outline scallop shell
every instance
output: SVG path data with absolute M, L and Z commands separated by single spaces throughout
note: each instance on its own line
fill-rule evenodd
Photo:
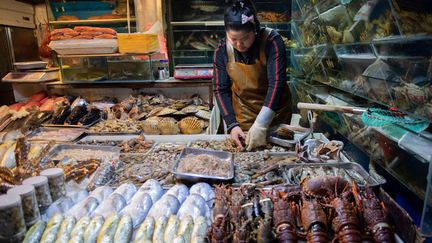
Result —
M 159 135 L 161 133 L 157 125 L 160 121 L 160 119 L 152 119 L 150 118 L 142 122 L 142 129 L 144 130 L 145 134 L 155 135 Z
M 210 120 L 210 112 L 203 110 L 198 110 L 194 115 L 198 117 L 206 120 Z
M 187 115 L 187 114 L 180 110 L 181 111 L 178 111 L 172 114 L 175 115 L 181 115 L 179 116 L 183 115 Z
M 162 135 L 174 135 L 178 134 L 179 130 L 179 128 L 177 122 L 174 118 L 168 117 L 164 117 L 157 125 L 157 127 L 160 131 Z
M 178 111 L 175 109 L 168 108 L 164 108 L 155 115 L 157 116 L 162 116 L 172 114 Z
M 201 105 L 195 107 L 199 110 L 203 110 L 208 111 L 211 109 L 207 106 Z
M 195 117 L 187 117 L 185 118 L 184 118 L 180 121 L 178 126 L 179 126 L 181 133 L 186 134 L 198 134 L 202 132 L 203 126 L 202 122 L 198 119 Z
M 178 101 L 180 102 L 176 102 L 171 105 L 170 108 L 178 110 L 181 109 L 185 108 L 187 105 L 187 103 L 186 102 Z
M 156 116 L 160 111 L 164 109 L 163 107 L 156 107 L 153 109 L 148 113 L 146 117 L 148 118 L 151 117 Z
M 182 112 L 187 114 L 194 113 L 198 112 L 198 110 L 196 106 L 194 105 L 190 105 L 186 107 L 181 110 Z

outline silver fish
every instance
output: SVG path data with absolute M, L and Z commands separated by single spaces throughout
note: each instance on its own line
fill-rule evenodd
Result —
M 43 234 L 40 242 L 43 243 L 50 243 L 55 242 L 57 235 L 57 233 L 59 229 L 64 218 L 63 217 L 61 214 L 55 214 L 48 222 L 45 230 Z
M 70 235 L 70 238 L 69 243 L 83 243 L 84 241 L 84 233 L 86 229 L 89 224 L 91 219 L 87 216 L 83 217 L 77 222 L 72 231 Z
M 185 242 L 190 242 L 192 230 L 194 226 L 193 219 L 191 216 L 187 215 L 180 221 L 180 223 L 179 228 L 177 232 L 176 236 L 182 236 Z
M 71 216 L 67 216 L 63 221 L 57 234 L 57 236 L 56 243 L 67 243 L 69 239 L 71 231 L 76 223 L 76 221 L 75 217 Z
M 153 242 L 164 242 L 164 233 L 168 219 L 167 217 L 163 216 L 157 219 L 156 219 L 154 232 L 153 235 Z
M 180 221 L 177 216 L 173 215 L 171 215 L 166 226 L 164 234 L 164 241 L 167 242 L 172 242 L 173 240 L 174 239 L 179 227 Z
M 95 243 L 97 240 L 98 235 L 101 228 L 104 223 L 104 220 L 102 216 L 97 216 L 93 217 L 84 233 L 84 242 L 89 243 Z
M 141 193 L 143 192 L 138 191 L 134 196 L 131 201 L 130 204 L 125 207 L 121 212 L 122 215 L 129 215 L 132 219 L 133 223 L 133 227 L 136 228 L 143 222 L 152 206 L 152 200 L 150 196 L 146 193 Z
M 120 218 L 118 215 L 114 214 L 108 218 L 107 219 L 104 223 L 98 235 L 97 242 L 98 243 L 100 243 L 113 242 L 117 227 L 120 220 Z
M 194 226 L 192 230 L 191 241 L 191 243 L 201 243 L 205 242 L 205 238 L 207 234 L 209 226 L 208 226 L 206 217 L 198 216 L 195 220 L 194 222 Z
M 155 227 L 155 221 L 153 217 L 147 216 L 146 218 L 139 228 L 135 236 L 134 243 L 138 243 L 147 240 L 151 242 Z
M 27 232 L 25 237 L 23 241 L 23 243 L 35 243 L 39 242 L 40 238 L 41 238 L 45 228 L 46 224 L 44 221 L 40 220 L 34 224 Z
M 117 194 L 122 195 L 125 200 L 129 203 L 132 198 L 136 192 L 137 190 L 134 184 L 130 183 L 125 183 L 121 185 L 113 192 L 115 193 L 119 193 Z
M 122 216 L 119 223 L 118 222 L 117 230 L 116 230 L 114 238 L 114 242 L 119 243 L 126 243 L 130 242 L 130 238 L 131 240 L 133 230 L 132 219 L 130 216 L 126 215 L 127 216 Z

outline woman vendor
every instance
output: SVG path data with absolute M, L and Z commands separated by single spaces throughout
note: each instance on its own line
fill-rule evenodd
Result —
M 270 126 L 281 123 L 289 124 L 291 117 L 291 96 L 287 85 L 286 66 L 286 55 L 285 46 L 281 37 L 276 31 L 268 28 L 261 28 L 259 23 L 254 5 L 248 0 L 236 0 L 234 4 L 226 9 L 224 16 L 224 22 L 226 34 L 226 38 L 222 40 L 214 54 L 214 94 L 231 137 L 236 141 L 237 145 L 243 148 L 242 142 L 245 138 L 246 149 L 250 151 L 255 148 L 266 145 L 267 132 Z M 248 131 L 246 137 L 244 131 Z

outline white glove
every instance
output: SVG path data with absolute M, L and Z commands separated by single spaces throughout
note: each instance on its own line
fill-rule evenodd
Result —
M 269 108 L 265 106 L 263 106 L 254 123 L 250 129 L 246 137 L 246 142 L 247 148 L 245 148 L 249 151 L 255 148 L 266 145 L 267 141 L 267 131 L 275 115 L 275 112 Z

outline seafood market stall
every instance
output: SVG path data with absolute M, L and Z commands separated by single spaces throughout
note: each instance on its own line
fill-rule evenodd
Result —
M 211 80 L 177 80 L 168 77 L 175 66 L 212 62 L 213 50 L 219 38 L 224 35 L 222 1 L 163 1 L 167 19 L 168 57 L 158 52 L 159 37 L 153 33 L 130 33 L 143 27 L 141 12 L 134 9 L 145 1 L 95 1 L 95 9 L 83 12 L 82 1 L 47 1 L 49 19 L 44 32 L 51 35 L 46 44 L 54 50 L 59 66 L 61 80 L 30 85 L 25 80 L 14 84 L 18 99 L 15 104 L 0 106 L 0 242 L 396 242 L 415 243 L 424 241 L 413 219 L 384 189 L 387 180 L 372 169 L 367 170 L 346 151 L 344 141 L 330 140 L 322 133 L 316 131 L 315 114 L 304 114 L 305 126 L 281 124 L 271 129 L 267 145 L 251 151 L 241 150 L 227 134 L 217 134 L 220 116 L 213 104 Z M 379 52 L 381 58 L 390 50 L 400 50 L 395 46 L 388 48 L 377 39 L 407 32 L 409 24 L 395 25 L 389 20 L 396 10 L 400 19 L 412 20 L 404 9 L 392 9 L 393 3 L 377 0 L 384 12 L 370 23 L 352 23 L 351 18 L 364 5 L 357 0 L 346 3 L 324 1 L 313 6 L 307 1 L 257 1 L 258 15 L 262 24 L 276 29 L 283 37 L 286 47 L 297 46 L 292 52 L 291 80 L 296 81 L 301 74 L 332 87 L 362 92 L 358 86 L 376 85 L 358 95 L 383 103 L 406 98 L 416 104 L 430 98 L 428 93 L 420 95 L 416 87 L 403 81 L 391 85 L 388 77 L 372 77 L 373 68 L 386 66 L 371 57 Z M 396 153 L 378 145 L 387 141 L 372 135 L 376 130 L 359 127 L 356 117 L 343 115 L 336 126 L 351 122 L 353 128 L 346 133 L 354 141 L 373 144 L 367 150 L 373 154 L 391 157 Z M 307 86 L 322 101 L 330 101 L 308 82 L 293 82 L 294 87 Z M 406 109 L 427 118 L 427 103 L 416 112 L 411 104 L 404 104 Z M 142 41 L 146 46 L 125 45 L 131 35 Z M 409 74 L 425 69 L 423 58 L 421 64 L 409 68 Z M 341 28 L 351 26 L 354 40 Z M 303 100 L 306 96 L 300 87 L 295 94 Z M 318 119 L 326 120 L 326 113 L 319 113 Z M 333 17 L 334 12 L 341 19 L 340 23 Z M 415 85 L 420 86 L 425 82 L 415 81 Z M 340 83 L 333 76 L 345 80 Z
M 114 134 L 101 132 L 97 133 L 86 133 L 69 142 L 44 140 L 18 139 L 15 146 L 16 169 L 1 171 L 2 189 L 8 193 L 0 196 L 1 210 L 12 234 L 0 237 L 34 242 L 50 240 L 75 240 L 89 242 L 104 240 L 118 242 L 143 241 L 164 242 L 201 242 L 221 240 L 232 241 L 247 239 L 253 242 L 272 242 L 272 240 L 299 239 L 343 240 L 349 237 L 362 240 L 389 239 L 395 242 L 422 242 L 417 229 L 406 212 L 395 203 L 379 186 L 385 182 L 378 176 L 369 174 L 341 153 L 342 145 L 337 141 L 329 141 L 320 133 L 309 134 L 296 149 L 272 144 L 251 152 L 240 151 L 227 135 L 172 135 Z M 38 156 L 28 153 L 37 148 L 42 151 Z M 350 225 L 351 229 L 347 233 L 345 225 Z

